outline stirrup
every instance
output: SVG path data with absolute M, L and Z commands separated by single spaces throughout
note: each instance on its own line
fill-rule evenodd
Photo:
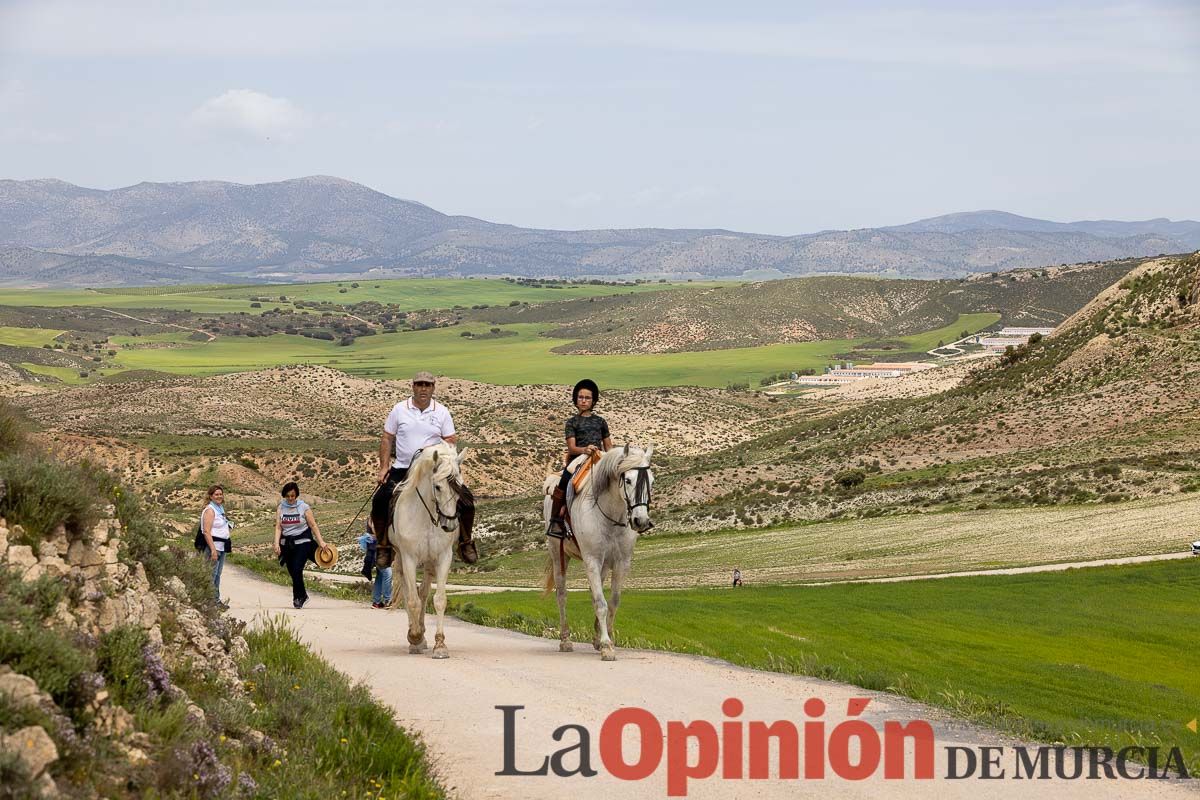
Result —
M 566 539 L 568 535 L 564 518 L 552 518 L 549 524 L 546 532 L 546 536 L 561 539 Z

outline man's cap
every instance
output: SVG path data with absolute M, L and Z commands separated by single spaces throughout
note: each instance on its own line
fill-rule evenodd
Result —
M 434 383 L 436 379 L 432 373 L 427 371 L 418 371 L 413 377 L 413 382 L 425 382 Z

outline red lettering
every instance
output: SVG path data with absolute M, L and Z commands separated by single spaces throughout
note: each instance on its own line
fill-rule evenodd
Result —
M 599 750 L 602 763 L 609 773 L 622 780 L 641 780 L 653 774 L 661 762 L 663 750 L 663 732 L 657 718 L 647 710 L 635 707 L 628 707 L 616 710 L 606 718 L 600 730 Z M 624 760 L 623 733 L 627 725 L 637 725 L 640 735 L 640 752 L 636 762 L 629 764 Z
M 904 755 L 905 751 L 905 738 L 911 738 L 914 742 L 914 770 L 913 777 L 919 779 L 932 779 L 934 775 L 934 730 L 928 722 L 921 720 L 916 720 L 904 725 L 894 721 L 887 721 L 884 725 L 884 779 L 901 779 L 905 777 Z
M 784 720 L 768 725 L 763 722 L 754 721 L 749 723 L 749 778 L 754 779 L 769 779 L 770 738 L 775 737 L 778 741 L 779 765 L 779 779 L 799 779 L 799 736 L 797 728 L 792 722 Z
M 722 724 L 722 778 L 727 779 L 740 779 L 743 775 L 743 747 L 742 726 L 740 722 L 727 722 Z M 744 711 L 744 705 L 738 698 L 728 698 L 723 702 L 722 711 L 728 717 L 737 717 Z
M 707 778 L 715 772 L 719 758 L 719 743 L 716 729 L 711 723 L 704 721 L 697 721 L 687 725 L 673 721 L 667 724 L 667 784 L 668 796 L 686 796 L 688 778 Z M 687 759 L 688 741 L 694 738 L 698 744 L 698 755 L 696 764 L 689 764 Z
M 833 728 L 828 745 L 830 766 L 837 775 L 848 780 L 862 780 L 874 774 L 879 764 L 881 752 L 881 745 L 878 733 L 873 726 L 862 720 L 845 720 Z M 851 738 L 859 738 L 859 764 L 851 764 L 849 743 Z

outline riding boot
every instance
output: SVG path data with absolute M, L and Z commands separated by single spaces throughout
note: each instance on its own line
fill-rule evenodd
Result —
M 386 529 L 381 533 L 377 533 L 377 540 L 374 566 L 377 569 L 385 569 L 392 566 L 394 555 L 394 549 L 388 540 Z
M 470 500 L 465 502 L 461 497 L 458 506 L 459 523 L 458 532 L 458 553 L 463 562 L 467 564 L 475 564 L 478 560 L 478 553 L 472 538 L 472 533 L 475 511 L 473 496 L 463 487 Z
M 557 538 L 565 538 L 567 534 L 566 526 L 564 516 L 566 502 L 565 493 L 563 489 L 556 487 L 551 495 L 552 501 L 551 518 L 545 535 Z

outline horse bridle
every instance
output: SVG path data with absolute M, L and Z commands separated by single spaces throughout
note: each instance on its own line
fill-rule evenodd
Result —
M 634 488 L 634 496 L 631 502 L 622 480 L 622 492 L 627 508 L 627 518 L 624 524 L 612 519 L 597 502 L 596 507 L 604 518 L 616 527 L 624 526 L 633 528 L 632 514 L 637 507 L 645 507 L 649 513 L 649 505 L 651 501 L 651 489 L 649 474 L 651 468 L 649 465 L 631 468 L 623 472 L 637 472 Z M 646 530 L 654 527 L 652 520 Z
M 434 509 L 436 509 L 436 516 L 427 503 L 420 491 L 419 485 L 415 485 L 414 489 L 423 506 L 430 518 L 432 524 L 436 526 L 441 527 L 444 521 L 458 520 L 459 516 L 459 512 L 457 502 L 454 515 L 450 516 L 443 513 L 437 503 L 435 497 Z

